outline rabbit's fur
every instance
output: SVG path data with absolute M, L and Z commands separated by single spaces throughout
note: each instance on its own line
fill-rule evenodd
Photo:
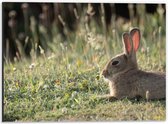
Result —
M 102 72 L 102 74 L 105 78 L 109 80 L 110 94 L 111 97 L 114 97 L 120 99 L 124 97 L 133 98 L 137 96 L 141 96 L 142 98 L 149 99 L 158 99 L 165 98 L 166 90 L 166 79 L 165 81 L 166 76 L 165 73 L 158 72 L 146 72 L 138 69 L 138 67 L 136 57 L 136 52 L 138 49 L 140 42 L 140 31 L 138 28 L 134 28 L 128 33 L 124 33 L 123 36 L 124 53 L 118 55 L 110 60 L 105 67 Z

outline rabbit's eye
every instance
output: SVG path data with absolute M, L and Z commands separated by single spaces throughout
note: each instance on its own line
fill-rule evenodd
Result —
M 112 65 L 118 65 L 119 63 L 119 61 L 114 61 L 113 60 Z

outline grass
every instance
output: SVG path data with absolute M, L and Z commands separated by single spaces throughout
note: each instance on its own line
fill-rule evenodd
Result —
M 44 50 L 41 46 L 40 51 L 40 57 L 35 56 L 36 48 L 34 47 L 31 52 L 31 61 L 23 57 L 20 61 L 15 60 L 15 63 L 7 62 L 4 65 L 4 115 L 3 120 L 6 121 L 109 121 L 154 120 L 160 120 L 164 121 L 166 118 L 166 104 L 165 100 L 148 101 L 142 100 L 138 101 L 125 99 L 121 100 L 113 101 L 98 98 L 97 96 L 109 93 L 108 85 L 100 76 L 100 72 L 109 59 L 108 55 L 112 57 L 122 51 L 122 47 L 121 36 L 124 31 L 128 31 L 130 27 L 134 27 L 135 26 L 140 28 L 142 34 L 141 45 L 137 54 L 139 68 L 150 71 L 160 71 L 165 72 L 166 63 L 165 58 L 166 53 L 165 48 L 165 20 L 159 14 L 149 15 L 145 13 L 151 19 L 145 18 L 143 24 L 139 24 L 136 18 L 130 22 L 125 23 L 121 20 L 116 20 L 116 27 L 111 27 L 112 30 L 105 36 L 105 32 L 93 21 L 91 21 L 89 32 L 85 27 L 83 23 L 79 24 L 79 28 L 76 32 L 72 32 L 68 35 L 67 42 L 62 42 L 60 36 L 53 27 L 52 31 L 55 35 L 52 39 L 53 41 L 47 44 L 50 50 Z

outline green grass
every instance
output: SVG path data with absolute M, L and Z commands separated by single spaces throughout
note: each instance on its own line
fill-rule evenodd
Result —
M 14 63 L 5 63 L 4 68 L 4 121 L 97 121 L 144 120 L 166 120 L 166 105 L 165 100 L 148 101 L 142 100 L 138 101 L 125 99 L 121 100 L 113 101 L 98 98 L 97 96 L 107 94 L 109 93 L 108 84 L 100 77 L 100 73 L 104 65 L 106 64 L 110 57 L 122 52 L 122 48 L 121 35 L 124 31 L 128 31 L 130 27 L 134 27 L 135 26 L 140 28 L 142 34 L 141 43 L 137 56 L 139 68 L 150 71 L 160 71 L 165 72 L 166 63 L 165 58 L 166 53 L 165 48 L 165 20 L 160 18 L 159 13 L 155 15 L 148 15 L 151 20 L 144 20 L 143 24 L 139 24 L 136 18 L 133 21 L 133 23 L 125 23 L 121 21 L 116 21 L 116 28 L 112 27 L 106 38 L 100 26 L 99 28 L 94 21 L 91 22 L 90 31 L 87 31 L 83 23 L 80 24 L 78 30 L 75 32 L 71 32 L 68 38 L 68 41 L 63 43 L 58 33 L 56 33 L 55 29 L 52 30 L 55 34 L 52 39 L 53 41 L 48 43 L 50 50 L 46 51 L 41 48 L 41 56 L 37 58 L 35 52 L 36 48 L 32 49 L 31 55 L 32 59 L 28 60 L 23 57 L 21 61 L 17 61 Z
M 23 64 L 22 68 L 20 63 L 15 66 L 16 70 L 9 69 L 5 68 L 5 87 L 4 85 L 5 93 L 5 103 L 4 107 L 5 115 L 5 119 L 13 121 L 17 120 L 20 121 L 59 121 L 63 120 L 72 121 L 80 121 L 113 120 L 165 120 L 165 101 L 153 101 L 149 102 L 143 101 L 138 102 L 125 99 L 112 102 L 108 100 L 102 99 L 97 98 L 97 95 L 105 94 L 108 93 L 108 85 L 100 78 L 99 80 L 99 69 L 95 67 L 90 69 L 78 68 L 76 70 L 76 65 L 70 65 L 73 66 L 69 69 L 64 65 L 57 67 L 56 58 L 53 59 L 42 61 L 32 69 L 29 69 L 29 64 Z

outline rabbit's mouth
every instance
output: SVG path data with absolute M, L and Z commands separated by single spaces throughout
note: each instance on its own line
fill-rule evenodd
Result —
M 109 74 L 108 70 L 104 70 L 103 69 L 102 74 L 104 77 L 105 78 L 106 78 L 110 76 L 110 72 Z

